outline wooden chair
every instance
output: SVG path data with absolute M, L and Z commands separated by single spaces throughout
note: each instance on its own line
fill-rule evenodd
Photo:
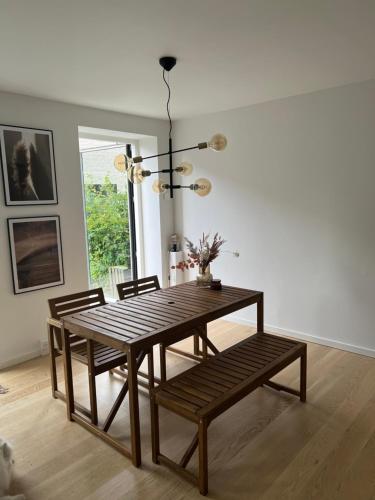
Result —
M 127 299 L 142 294 L 161 289 L 157 275 L 152 276 L 117 284 L 118 295 L 120 300 Z M 160 344 L 160 364 L 161 380 L 166 381 L 166 350 L 196 360 L 202 360 L 198 357 L 202 355 L 204 360 L 207 356 L 207 346 L 203 343 L 203 351 L 200 350 L 200 338 L 198 333 L 193 336 L 194 344 L 194 354 L 189 353 L 173 347 L 167 342 Z
M 302 402 L 306 401 L 306 344 L 264 333 L 259 333 L 252 336 L 194 367 L 161 384 L 151 392 L 152 457 L 154 463 L 163 463 L 198 485 L 201 494 L 206 496 L 208 489 L 207 428 L 213 420 L 257 388 L 262 386 L 266 386 L 298 396 Z M 160 452 L 158 413 L 159 405 L 190 421 L 197 425 L 197 433 L 179 462 L 175 462 Z M 300 358 L 300 389 L 296 390 L 269 380 L 298 358 Z M 199 451 L 199 469 L 198 480 L 186 467 L 197 447 Z M 272 453 L 272 443 L 270 443 L 270 453 Z
M 66 315 L 100 306 L 106 304 L 102 288 L 98 288 L 78 293 L 71 294 L 48 300 L 51 317 L 47 320 L 48 326 L 48 335 L 50 354 L 50 362 L 52 389 L 52 394 L 54 398 L 58 398 L 65 401 L 65 394 L 61 392 L 58 388 L 56 369 L 56 358 L 62 354 L 61 318 Z M 98 343 L 91 340 L 86 340 L 71 334 L 70 339 L 71 354 L 72 358 L 88 366 L 88 372 L 90 399 L 90 411 L 75 401 L 75 405 L 79 411 L 91 419 L 92 423 L 97 425 L 98 419 L 96 389 L 95 377 L 104 372 L 125 364 L 127 360 L 126 354 L 113 348 Z
M 146 293 L 149 293 L 156 290 L 160 289 L 159 281 L 157 275 L 152 276 L 138 279 L 121 283 L 116 285 L 118 293 L 119 299 L 122 300 Z
M 149 293 L 153 291 L 160 290 L 160 286 L 157 274 L 153 276 L 137 279 L 121 283 L 116 285 L 118 294 L 120 300 L 125 300 L 142 294 Z M 113 369 L 112 372 L 122 376 L 127 375 L 127 371 L 125 366 L 121 366 L 119 371 L 118 369 Z M 148 374 L 147 374 L 141 370 L 138 370 L 138 375 L 143 378 L 148 380 Z M 139 379 L 138 384 L 147 389 L 148 389 L 148 385 Z M 161 380 L 157 377 L 155 377 L 155 380 L 158 384 Z

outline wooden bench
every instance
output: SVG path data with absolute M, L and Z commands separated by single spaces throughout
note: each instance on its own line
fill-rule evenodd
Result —
M 260 386 L 267 385 L 274 389 L 284 391 L 300 397 L 301 402 L 306 400 L 306 363 L 307 345 L 303 343 L 263 333 L 258 333 L 163 383 L 152 391 L 151 400 L 152 454 L 153 462 L 165 464 L 197 484 L 202 495 L 206 495 L 208 491 L 207 429 L 210 422 L 254 390 Z M 178 464 L 160 452 L 158 410 L 159 405 L 197 424 L 199 430 Z M 300 358 L 300 389 L 296 390 L 271 381 L 271 378 L 298 358 Z M 185 468 L 197 447 L 199 448 L 199 468 L 198 479 Z

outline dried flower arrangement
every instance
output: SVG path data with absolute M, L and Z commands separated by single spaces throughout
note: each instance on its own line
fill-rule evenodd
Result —
M 190 268 L 199 267 L 200 273 L 205 274 L 206 270 L 212 261 L 216 259 L 219 255 L 221 246 L 226 242 L 217 232 L 214 236 L 211 245 L 209 241 L 210 234 L 205 235 L 203 232 L 203 236 L 199 241 L 198 245 L 195 246 L 188 238 L 185 238 L 186 245 L 188 252 L 188 258 L 179 262 L 176 266 L 172 266 L 172 269 L 178 269 L 183 271 Z

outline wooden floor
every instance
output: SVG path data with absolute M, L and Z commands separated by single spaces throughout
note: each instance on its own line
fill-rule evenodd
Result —
M 362 500 L 375 499 L 375 359 L 309 343 L 308 350 L 308 382 L 307 403 L 303 404 L 295 397 L 265 388 L 260 388 L 213 422 L 209 430 L 209 498 L 228 500 L 235 499 Z M 0 374 L 0 384 L 9 388 L 9 392 L 0 396 L 0 436 L 10 440 L 15 447 L 16 475 L 13 489 L 15 493 L 25 493 L 28 500 L 83 500 L 87 499 L 178 500 L 202 498 L 194 487 L 165 468 L 152 463 L 150 445 L 149 402 L 144 392 L 140 396 L 143 465 L 141 469 L 134 468 L 129 460 L 76 424 L 67 422 L 64 403 L 51 398 L 48 359 L 44 357 L 19 365 Z M 174 458 L 180 457 L 195 431 L 192 425 L 161 409 L 161 449 Z M 251 328 L 218 320 L 209 327 L 209 336 L 221 349 L 251 334 Z M 122 384 L 117 377 L 104 374 L 98 377 L 98 390 L 102 419 Z M 84 366 L 75 365 L 75 387 L 79 401 L 88 404 L 87 376 Z M 114 423 L 113 434 L 128 440 L 129 431 L 126 399 L 121 414 Z M 192 362 L 168 353 L 168 374 L 172 375 L 190 366 Z M 274 379 L 298 388 L 298 362 Z

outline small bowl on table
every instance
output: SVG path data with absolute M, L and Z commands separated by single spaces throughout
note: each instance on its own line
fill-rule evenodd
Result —
M 211 281 L 210 288 L 213 290 L 220 290 L 222 289 L 221 280 L 219 279 L 212 279 Z

